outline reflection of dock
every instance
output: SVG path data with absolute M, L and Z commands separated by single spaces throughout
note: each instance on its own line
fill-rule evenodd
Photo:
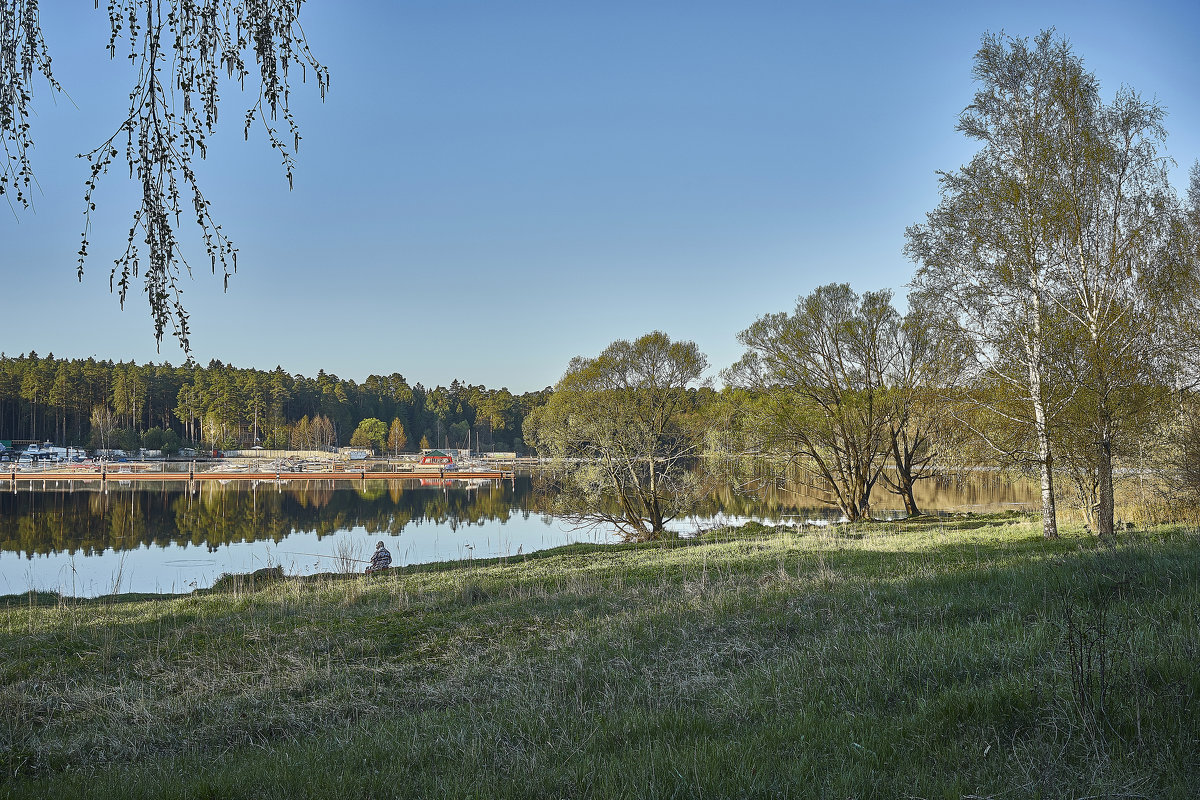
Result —
M 261 482 L 303 480 L 425 480 L 432 479 L 449 481 L 468 480 L 511 480 L 515 474 L 511 471 L 496 470 L 492 471 L 451 471 L 443 473 L 436 471 L 415 471 L 393 472 L 367 471 L 260 472 L 92 472 L 18 472 L 0 475 L 14 483 L 40 481 L 119 481 L 148 482 L 181 481 Z

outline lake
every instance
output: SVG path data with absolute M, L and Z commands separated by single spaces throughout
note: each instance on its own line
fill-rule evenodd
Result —
M 361 569 L 379 540 L 385 541 L 396 565 L 510 556 L 571 543 L 616 541 L 610 530 L 577 528 L 543 511 L 529 474 L 503 481 L 335 480 L 196 482 L 35 481 L 0 490 L 0 595 L 42 590 L 83 597 L 119 592 L 186 592 L 210 586 L 221 574 L 250 572 L 263 567 L 281 566 L 288 575 Z M 760 477 L 715 483 L 694 517 L 674 521 L 673 529 L 687 535 L 721 524 L 738 524 L 750 519 L 769 522 L 829 521 L 840 516 L 805 479 Z M 1027 482 L 1011 483 L 984 472 L 963 481 L 921 481 L 917 498 L 924 511 L 987 511 L 1032 508 L 1038 503 L 1036 488 Z M 903 506 L 882 487 L 874 497 L 876 516 L 896 516 Z

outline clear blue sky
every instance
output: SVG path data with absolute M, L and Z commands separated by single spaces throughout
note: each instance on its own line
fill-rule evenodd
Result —
M 381 0 L 310 0 L 304 12 L 311 46 L 332 71 L 332 91 L 321 105 L 314 85 L 296 87 L 294 106 L 304 134 L 294 192 L 262 136 L 242 140 L 241 117 L 249 98 L 226 86 L 220 129 L 200 175 L 218 219 L 240 248 L 239 269 L 226 294 L 206 270 L 185 285 L 195 358 L 314 375 L 319 368 L 353 380 L 397 371 L 428 386 L 459 380 L 522 392 L 554 383 L 574 355 L 595 355 L 610 342 L 658 329 L 699 344 L 717 372 L 740 356 L 736 332 L 824 283 L 849 280 L 858 291 L 891 286 L 901 296 L 913 270 L 902 254 L 904 229 L 937 204 L 936 170 L 962 165 L 974 147 L 954 131 L 956 115 L 972 99 L 971 59 L 985 30 L 1030 36 L 1051 25 L 1070 40 L 1109 94 L 1125 83 L 1164 104 L 1179 188 L 1200 151 L 1199 13 L 1193 2 L 866 3 L 736 2 L 388 2 Z M 122 313 L 108 289 L 109 266 L 122 247 L 134 198 L 119 169 L 104 182 L 88 271 L 81 285 L 74 277 L 86 164 L 72 157 L 110 135 L 132 80 L 125 62 L 107 60 L 107 14 L 87 4 L 43 4 L 42 17 L 57 74 L 72 99 L 55 98 L 39 83 L 35 162 L 40 190 L 33 213 L 0 207 L 0 351 L 123 360 L 183 361 L 172 340 L 156 353 L 144 297 L 137 295 Z

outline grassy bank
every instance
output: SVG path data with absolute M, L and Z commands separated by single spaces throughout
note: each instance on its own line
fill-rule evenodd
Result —
M 1123 534 L 1114 548 L 1080 534 L 1047 544 L 1027 518 L 999 517 L 872 524 L 821 530 L 745 528 L 663 546 L 571 546 L 525 558 L 407 568 L 377 577 L 230 580 L 217 590 L 180 597 L 63 600 L 45 595 L 0 600 L 0 765 L 14 797 L 1099 797 L 1194 797 L 1200 782 L 1200 535 L 1173 528 Z

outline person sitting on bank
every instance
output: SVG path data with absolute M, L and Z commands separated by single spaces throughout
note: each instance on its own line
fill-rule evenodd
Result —
M 392 558 L 383 541 L 378 541 L 376 547 L 376 549 L 365 571 L 367 573 L 382 571 L 386 569 L 390 566 Z

